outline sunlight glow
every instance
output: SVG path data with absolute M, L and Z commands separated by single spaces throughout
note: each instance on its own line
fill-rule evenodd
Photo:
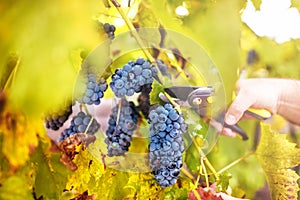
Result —
M 281 43 L 288 41 L 291 39 L 295 39 L 300 38 L 300 15 L 297 9 L 291 6 L 290 0 L 262 0 L 261 7 L 260 5 L 260 10 L 255 10 L 255 8 L 250 0 L 247 1 L 247 6 L 243 12 L 242 17 L 242 21 L 246 23 L 258 36 L 266 36 L 275 40 L 276 42 Z

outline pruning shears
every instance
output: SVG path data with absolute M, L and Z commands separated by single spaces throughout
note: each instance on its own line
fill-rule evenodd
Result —
M 211 98 L 214 93 L 214 88 L 211 86 L 201 87 L 203 86 L 173 86 L 165 88 L 165 92 L 171 97 L 178 100 L 182 106 L 190 107 L 196 111 L 198 115 L 211 125 L 214 128 L 219 132 L 221 132 L 224 126 L 225 127 L 230 129 L 234 132 L 241 136 L 243 140 L 247 140 L 248 137 L 245 131 L 237 124 L 233 125 L 229 125 L 224 122 L 225 110 L 221 111 L 217 117 L 211 118 L 207 116 L 207 111 L 211 102 Z M 246 113 L 259 120 L 264 120 L 268 118 L 268 117 L 257 114 L 254 110 L 247 110 Z

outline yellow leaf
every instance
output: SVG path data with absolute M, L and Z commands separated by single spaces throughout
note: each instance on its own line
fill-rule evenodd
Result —
M 82 193 L 87 190 L 92 193 L 96 193 L 99 188 L 99 181 L 104 172 L 104 166 L 86 149 L 82 149 L 82 148 L 81 144 L 77 147 L 79 148 L 79 152 L 78 153 L 73 160 L 77 167 L 78 167 L 76 171 L 69 177 L 68 182 L 66 188 L 71 190 L 72 189 L 76 190 L 77 192 Z
M 286 135 L 278 134 L 271 130 L 270 126 L 262 123 L 261 126 L 262 133 L 261 140 L 256 151 L 256 154 L 259 161 L 260 162 L 265 173 L 269 184 L 271 194 L 273 199 L 297 199 L 297 192 L 299 191 L 299 187 L 297 181 L 299 179 L 299 175 L 291 169 L 300 164 L 300 149 L 296 148 L 296 144 L 290 142 L 286 139 Z
M 8 160 L 11 166 L 15 167 L 19 167 L 25 164 L 25 162 L 29 159 L 29 155 L 31 151 L 35 150 L 38 144 L 38 140 L 37 133 L 44 137 L 45 131 L 42 121 L 38 119 L 38 120 L 33 119 L 29 120 L 27 116 L 26 116 L 21 112 L 17 110 L 10 108 L 7 106 L 5 110 L 0 114 L 0 134 L 3 134 L 3 140 L 2 151 Z
M 260 5 L 261 7 L 262 0 L 252 0 L 252 2 L 256 10 L 260 10 Z

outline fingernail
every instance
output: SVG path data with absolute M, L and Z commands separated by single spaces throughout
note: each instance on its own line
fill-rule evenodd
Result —
M 226 116 L 225 121 L 227 124 L 232 125 L 236 123 L 236 119 L 235 116 L 234 116 L 230 114 Z

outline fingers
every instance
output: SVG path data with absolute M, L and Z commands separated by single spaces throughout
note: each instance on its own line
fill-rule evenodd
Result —
M 246 110 L 250 107 L 255 103 L 255 99 L 254 98 L 248 95 L 243 94 L 243 91 L 240 91 L 237 96 L 229 108 L 225 116 L 225 122 L 229 125 L 233 125 L 237 123 L 241 118 Z
M 229 128 L 224 127 L 222 130 L 221 134 L 225 136 L 232 137 L 232 138 L 236 137 L 237 134 L 234 132 Z

